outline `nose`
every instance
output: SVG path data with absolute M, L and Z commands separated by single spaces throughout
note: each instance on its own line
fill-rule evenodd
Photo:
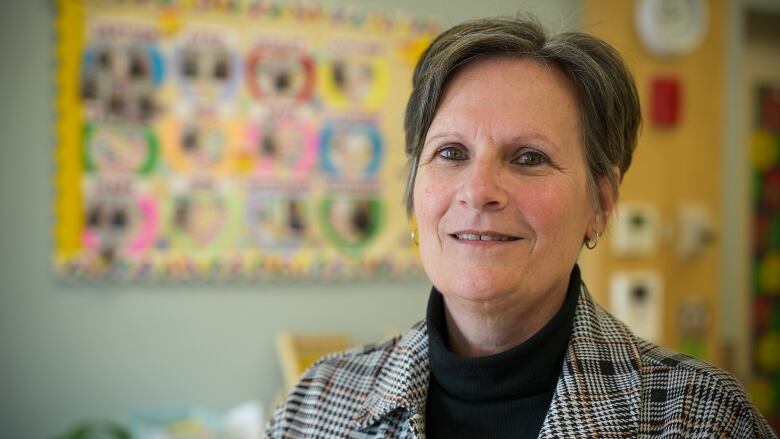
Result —
M 466 173 L 458 192 L 458 200 L 460 204 L 466 207 L 480 211 L 497 211 L 502 209 L 506 206 L 508 199 L 508 195 L 502 183 L 504 176 L 504 171 L 500 165 L 495 165 L 491 160 L 474 160 Z

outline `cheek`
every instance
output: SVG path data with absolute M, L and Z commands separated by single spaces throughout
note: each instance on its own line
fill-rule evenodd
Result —
M 564 242 L 577 235 L 584 234 L 590 218 L 590 208 L 589 195 L 577 185 L 562 184 L 537 188 L 531 197 L 525 197 L 517 202 L 525 218 L 536 232 L 537 239 L 556 242 Z
M 441 179 L 436 183 L 437 179 L 431 177 L 426 173 L 422 172 L 418 172 L 413 190 L 414 212 L 418 227 L 420 231 L 424 231 L 429 234 L 434 233 L 438 228 L 439 222 L 448 209 L 452 191 L 446 184 L 442 184 Z

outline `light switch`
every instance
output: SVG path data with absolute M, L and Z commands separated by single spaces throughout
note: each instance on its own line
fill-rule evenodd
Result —
M 656 250 L 659 232 L 659 216 L 657 207 L 650 203 L 620 203 L 618 207 L 611 238 L 611 248 L 616 256 L 648 257 Z
M 696 256 L 714 240 L 714 228 L 712 222 L 712 217 L 704 206 L 693 203 L 687 203 L 682 205 L 678 209 L 678 223 L 677 250 L 678 255 L 683 259 L 689 259 Z
M 632 272 L 615 272 L 611 279 L 610 295 L 611 311 L 616 317 L 628 325 L 636 335 L 649 341 L 656 342 L 660 341 L 662 322 L 662 281 L 659 273 L 655 271 L 636 271 Z

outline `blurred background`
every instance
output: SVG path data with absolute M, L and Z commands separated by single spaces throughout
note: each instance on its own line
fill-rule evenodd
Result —
M 165 413 L 200 408 L 220 415 L 247 401 L 256 401 L 268 414 L 284 387 L 290 363 L 308 362 L 308 355 L 290 336 L 336 334 L 336 342 L 360 344 L 381 340 L 423 318 L 430 284 L 420 275 L 395 276 L 391 273 L 329 279 L 313 276 L 236 280 L 144 281 L 69 277 L 54 266 L 61 244 L 61 163 L 74 161 L 60 156 L 69 116 L 58 103 L 57 74 L 64 64 L 83 62 L 54 56 L 63 33 L 54 26 L 61 8 L 50 0 L 6 0 L 0 6 L 0 52 L 2 56 L 0 137 L 0 437 L 41 438 L 64 434 L 85 420 L 110 419 L 125 424 L 136 413 Z M 622 53 L 635 76 L 642 101 L 644 125 L 634 161 L 622 185 L 619 212 L 600 246 L 581 255 L 582 275 L 597 300 L 644 337 L 725 368 L 739 378 L 775 429 L 780 428 L 780 0 L 629 1 L 621 0 L 458 0 L 334 1 L 305 3 L 323 10 L 373 11 L 391 16 L 415 17 L 443 28 L 470 18 L 530 11 L 553 31 L 580 30 L 605 38 Z M 401 106 L 372 108 L 381 115 L 387 149 L 401 150 Z M 401 185 L 395 184 L 382 196 L 398 203 L 385 203 L 386 215 L 401 235 L 410 232 L 401 203 Z M 89 212 L 82 211 L 79 222 L 90 222 Z M 313 339 L 326 348 L 332 340 Z M 112 2 L 132 8 L 133 2 Z M 198 4 L 231 2 L 180 2 Z

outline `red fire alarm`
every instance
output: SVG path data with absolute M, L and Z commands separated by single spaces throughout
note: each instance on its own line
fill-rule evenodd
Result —
M 679 79 L 672 77 L 657 77 L 651 80 L 651 118 L 653 125 L 661 127 L 672 127 L 676 126 L 679 120 L 681 101 L 681 85 Z

